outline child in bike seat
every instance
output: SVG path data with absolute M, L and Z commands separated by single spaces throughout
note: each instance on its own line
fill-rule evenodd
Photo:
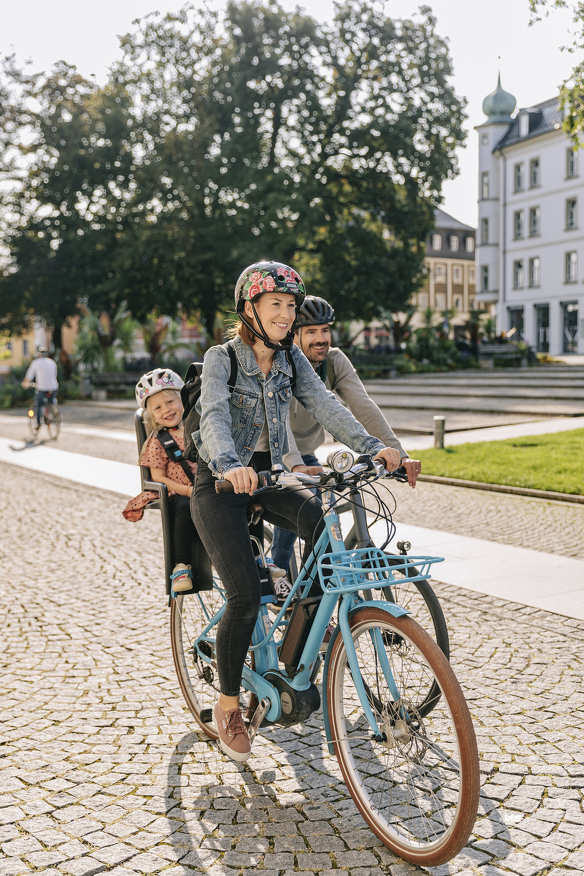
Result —
M 141 376 L 136 386 L 135 394 L 138 405 L 145 409 L 144 422 L 148 436 L 140 454 L 139 465 L 149 468 L 152 481 L 165 484 L 168 489 L 175 565 L 171 576 L 173 592 L 209 589 L 212 585 L 210 561 L 191 517 L 190 504 L 197 465 L 184 459 L 180 453 L 184 451 L 183 408 L 180 393 L 183 382 L 179 375 L 168 369 L 157 368 Z M 145 491 L 130 501 L 122 513 L 126 520 L 134 522 L 142 519 L 145 506 L 159 496 L 153 491 Z
M 238 320 L 232 345 L 238 364 L 236 384 L 230 388 L 231 358 L 227 345 L 215 346 L 206 352 L 199 399 L 200 429 L 192 435 L 199 454 L 192 507 L 193 518 L 225 590 L 227 605 L 217 628 L 216 654 L 220 694 L 212 712 L 223 752 L 240 763 L 248 759 L 252 750 L 240 710 L 239 697 L 243 668 L 260 605 L 260 586 L 245 514 L 258 483 L 257 472 L 281 464 L 289 448 L 286 424 L 290 402 L 293 396 L 337 439 L 357 452 L 381 458 L 390 472 L 400 465 L 401 454 L 370 435 L 326 387 L 302 351 L 293 342 L 297 309 L 306 297 L 303 281 L 294 269 L 277 261 L 262 261 L 247 267 L 235 286 L 235 301 Z M 305 541 L 304 562 L 324 526 L 321 505 L 307 488 L 288 488 L 263 491 L 261 499 L 265 519 L 270 523 L 293 531 Z M 215 479 L 230 480 L 234 492 L 215 492 Z M 318 582 L 313 582 L 314 593 L 323 595 Z

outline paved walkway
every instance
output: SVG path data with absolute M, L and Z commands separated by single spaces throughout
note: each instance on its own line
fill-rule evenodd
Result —
M 119 512 L 124 499 L 47 475 L 2 465 L 0 611 L 4 617 L 0 682 L 0 752 L 0 876 L 35 873 L 51 876 L 136 876 L 154 874 L 169 876 L 313 876 L 422 876 L 429 871 L 408 866 L 391 855 L 366 828 L 339 778 L 338 766 L 324 743 L 320 714 L 303 726 L 269 731 L 256 739 L 253 757 L 244 768 L 227 760 L 197 732 L 182 700 L 172 664 L 160 547 L 159 515 L 151 513 L 139 524 L 126 524 Z M 582 808 L 584 704 L 584 624 L 451 586 L 436 585 L 450 628 L 453 665 L 468 698 L 477 733 L 483 780 L 480 813 L 467 847 L 452 863 L 431 869 L 431 876 L 575 876 L 584 872 L 584 813 Z

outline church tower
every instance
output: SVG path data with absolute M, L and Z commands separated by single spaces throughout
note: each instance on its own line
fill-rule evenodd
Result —
M 507 131 L 512 121 L 511 115 L 517 106 L 515 97 L 502 89 L 499 73 L 496 89 L 486 97 L 483 103 L 483 111 L 487 118 L 486 122 L 476 127 L 479 138 L 479 191 L 478 195 L 479 215 L 477 234 L 477 300 L 489 304 L 497 304 L 497 321 L 499 325 L 504 304 L 504 252 L 505 230 L 502 226 L 505 214 L 505 164 L 495 150 L 498 143 Z

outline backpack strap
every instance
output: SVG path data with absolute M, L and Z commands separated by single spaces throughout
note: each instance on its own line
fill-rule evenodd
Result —
M 238 363 L 236 354 L 232 342 L 230 341 L 225 344 L 231 363 L 231 369 L 228 381 L 228 386 L 231 394 L 234 390 L 238 372 Z
M 194 482 L 194 475 L 186 459 L 184 459 L 182 452 L 176 441 L 167 430 L 160 430 L 156 436 L 170 460 L 179 464 L 192 485 Z
M 290 386 L 293 393 L 296 385 L 297 375 L 297 371 L 295 362 L 291 352 L 287 350 L 286 353 L 286 358 L 292 369 L 292 376 Z

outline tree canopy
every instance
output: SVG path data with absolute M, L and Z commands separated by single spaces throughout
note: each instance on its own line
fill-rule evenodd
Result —
M 562 85 L 560 89 L 560 103 L 564 110 L 564 116 L 563 129 L 570 137 L 577 148 L 584 146 L 584 61 L 580 60 L 574 67 L 571 75 Z M 530 9 L 532 13 L 532 23 L 547 15 L 554 9 L 570 8 L 572 14 L 574 26 L 572 32 L 572 44 L 566 46 L 561 49 L 581 56 L 584 49 L 584 3 L 580 0 L 533 0 L 528 0 Z
M 463 140 L 464 103 L 450 86 L 451 63 L 446 42 L 436 34 L 435 20 L 427 6 L 413 20 L 390 20 L 376 3 L 347 0 L 328 26 L 299 11 L 287 12 L 276 3 L 229 2 L 223 15 L 186 7 L 176 14 L 147 16 L 121 42 L 121 55 L 104 87 L 98 87 L 63 62 L 46 75 L 16 70 L 13 59 L 3 67 L 6 96 L 0 111 L 9 142 L 3 143 L 4 215 L 11 218 L 5 235 L 9 258 L 0 283 L 0 317 L 14 328 L 32 311 L 54 325 L 76 312 L 77 299 L 85 298 L 93 310 L 114 310 L 123 299 L 138 320 L 155 311 L 168 314 L 200 312 L 210 332 L 216 311 L 232 309 L 232 288 L 242 268 L 263 257 L 292 263 L 303 273 L 310 292 L 330 298 L 341 318 L 364 318 L 403 307 L 421 280 L 425 241 L 444 180 L 457 174 L 455 150 Z

